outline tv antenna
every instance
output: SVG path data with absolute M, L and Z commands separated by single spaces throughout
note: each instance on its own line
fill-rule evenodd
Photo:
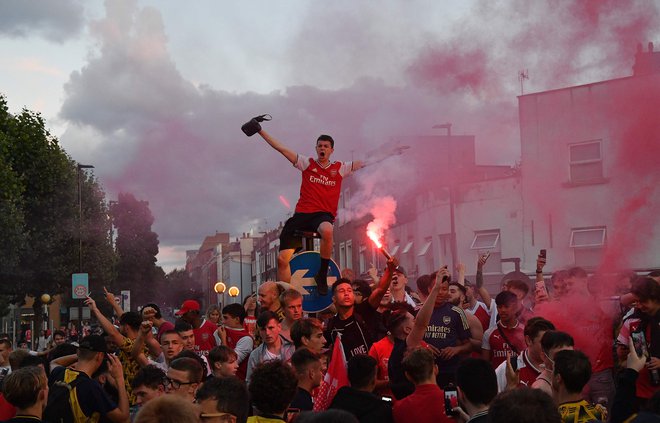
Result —
M 524 93 L 524 88 L 523 84 L 524 80 L 528 80 L 529 78 L 527 69 L 523 70 L 520 70 L 518 73 L 518 78 L 520 82 L 521 95 L 525 94 Z

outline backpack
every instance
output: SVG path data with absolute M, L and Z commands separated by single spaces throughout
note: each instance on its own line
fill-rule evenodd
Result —
M 70 393 L 83 378 L 78 375 L 74 380 L 69 383 L 64 382 L 64 379 L 53 382 L 49 389 L 48 401 L 43 413 L 44 420 L 53 423 L 69 423 L 74 421 L 73 411 L 72 410 L 70 400 Z

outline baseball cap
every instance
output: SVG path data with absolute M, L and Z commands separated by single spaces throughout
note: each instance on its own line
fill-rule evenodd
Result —
M 87 337 L 83 338 L 78 345 L 78 348 L 82 349 L 86 349 L 92 351 L 106 353 L 108 352 L 107 347 L 106 341 L 102 336 L 96 335 L 88 335 Z
M 399 265 L 394 271 L 402 274 L 407 277 L 407 274 L 403 266 Z
M 182 305 L 180 309 L 180 310 L 175 313 L 176 316 L 181 316 L 186 313 L 192 311 L 199 311 L 201 307 L 200 306 L 200 305 L 197 301 L 193 300 L 185 300 Z

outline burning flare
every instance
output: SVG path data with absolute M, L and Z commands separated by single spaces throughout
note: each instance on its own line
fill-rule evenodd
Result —
M 367 230 L 367 236 L 373 241 L 376 246 L 382 253 L 386 258 L 386 259 L 391 261 L 392 257 L 389 253 L 383 246 L 379 239 L 378 235 L 373 231 L 371 230 Z

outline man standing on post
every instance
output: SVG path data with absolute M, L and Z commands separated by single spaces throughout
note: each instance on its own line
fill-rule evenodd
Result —
M 321 237 L 320 255 L 321 259 L 321 266 L 315 278 L 319 295 L 326 295 L 328 291 L 327 278 L 327 273 L 333 247 L 333 224 L 337 211 L 343 177 L 364 166 L 361 161 L 345 162 L 331 162 L 330 157 L 334 151 L 334 139 L 328 135 L 319 135 L 316 144 L 316 159 L 298 154 L 290 150 L 262 129 L 258 133 L 268 144 L 280 153 L 302 172 L 302 180 L 299 199 L 294 214 L 285 224 L 280 235 L 280 250 L 278 258 L 278 279 L 290 283 L 291 273 L 289 262 L 296 249 L 302 246 L 300 238 L 293 235 L 295 230 L 309 231 L 316 231 Z

